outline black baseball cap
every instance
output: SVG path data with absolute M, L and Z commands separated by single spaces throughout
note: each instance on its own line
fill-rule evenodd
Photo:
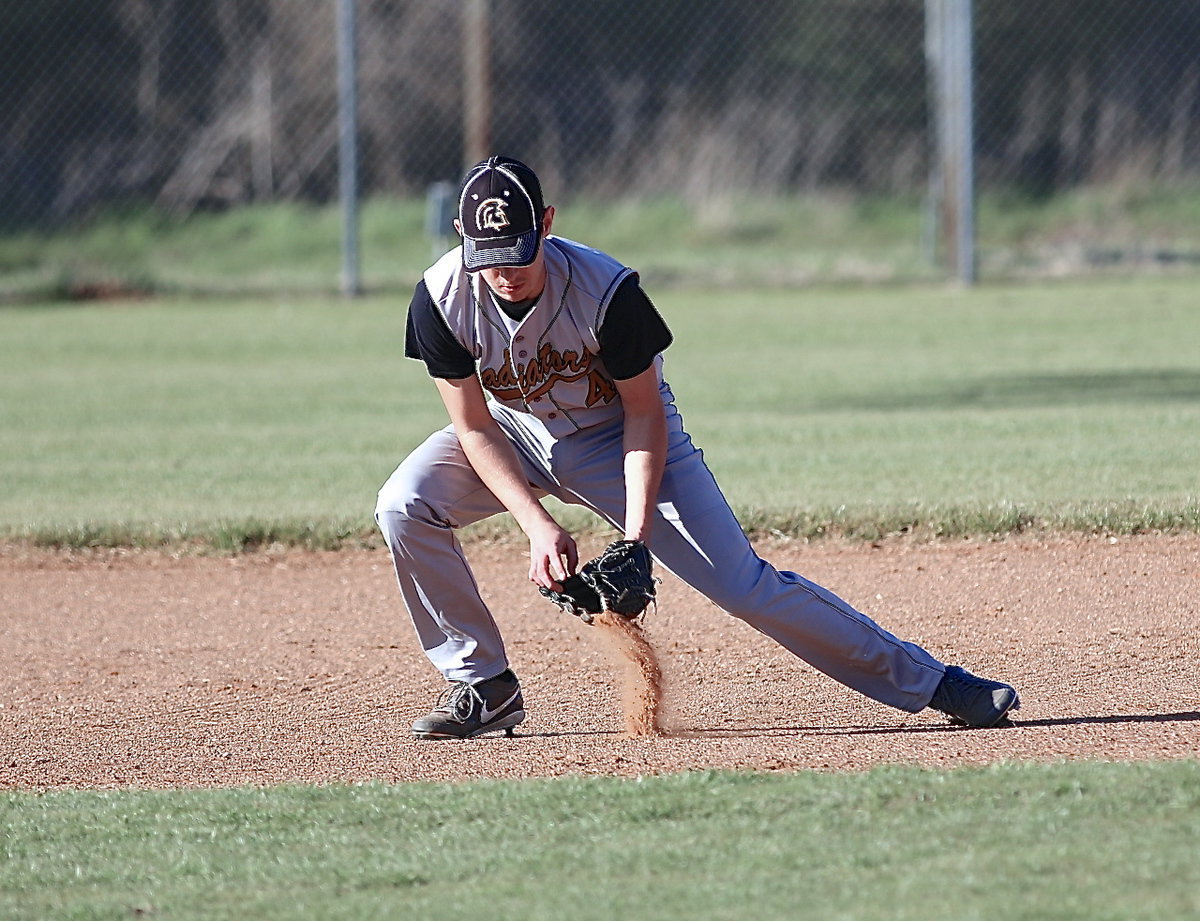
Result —
M 528 266 L 536 258 L 540 244 L 542 219 L 545 210 L 540 183 L 532 169 L 519 161 L 504 156 L 493 156 L 477 164 L 468 171 L 460 188 L 458 213 L 463 237 L 463 265 L 468 272 L 503 266 Z

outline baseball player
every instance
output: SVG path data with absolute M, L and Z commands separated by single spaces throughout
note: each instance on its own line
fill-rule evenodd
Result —
M 538 501 L 546 495 L 590 509 L 623 534 L 623 546 L 647 547 L 658 564 L 823 673 L 872 699 L 910 713 L 931 707 L 970 727 L 1003 726 L 1020 701 L 1014 688 L 941 663 L 921 647 L 899 639 L 830 591 L 794 573 L 777 570 L 756 554 L 687 431 L 663 372 L 663 353 L 673 340 L 667 325 L 640 286 L 637 273 L 603 252 L 551 234 L 556 209 L 545 204 L 539 180 L 528 165 L 496 155 L 469 169 L 461 183 L 456 226 L 463 243 L 434 263 L 416 286 L 407 317 L 405 355 L 425 362 L 452 423 L 431 436 L 402 462 L 379 491 L 375 517 L 394 561 L 399 587 L 425 653 L 449 683 L 433 710 L 412 724 L 420 739 L 465 738 L 518 726 L 526 717 L 519 682 L 509 666 L 504 643 L 456 537 L 456 529 L 508 510 L 529 540 L 529 579 L 548 593 L 558 592 L 580 566 L 576 543 Z

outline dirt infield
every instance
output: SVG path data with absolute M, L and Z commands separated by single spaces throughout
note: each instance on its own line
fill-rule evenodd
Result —
M 508 640 L 510 657 L 523 682 L 529 716 L 512 740 L 499 735 L 463 742 L 418 742 L 408 732 L 411 719 L 427 710 L 443 683 L 418 650 L 383 551 L 309 554 L 295 551 L 222 558 L 113 551 L 54 553 L 11 547 L 0 549 L 0 787 L 23 789 L 431 780 L 583 774 L 635 775 L 708 768 L 859 770 L 883 763 L 951 766 L 1011 759 L 1179 759 L 1200 754 L 1200 536 L 1015 539 L 997 542 L 760 543 L 764 557 L 828 586 L 893 630 L 944 659 L 1015 683 L 1024 701 L 1012 728 L 974 731 L 949 727 L 936 713 L 903 714 L 857 696 L 800 662 L 668 576 L 642 634 L 657 663 L 630 663 L 609 628 L 587 626 L 549 606 L 524 579 L 523 543 L 474 543 L 467 549 Z M 662 692 L 649 702 L 643 680 L 657 665 Z

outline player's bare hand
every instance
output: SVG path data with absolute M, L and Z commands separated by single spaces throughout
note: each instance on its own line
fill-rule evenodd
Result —
M 529 534 L 530 546 L 530 562 L 529 579 L 537 585 L 555 590 L 560 590 L 562 581 L 575 572 L 578 565 L 578 552 L 576 544 L 570 534 L 551 521 L 545 526 L 539 528 Z

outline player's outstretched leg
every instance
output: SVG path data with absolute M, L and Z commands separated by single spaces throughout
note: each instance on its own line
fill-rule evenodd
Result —
M 464 681 L 454 682 L 440 696 L 436 706 L 430 713 L 414 722 L 413 731 L 417 737 L 428 739 L 461 739 L 474 737 L 484 733 L 503 730 L 511 737 L 513 728 L 526 719 L 519 681 L 509 668 L 498 676 L 473 683 Z
M 976 728 L 989 728 L 1003 724 L 1011 711 L 1021 707 L 1016 689 L 1007 684 L 978 677 L 957 666 L 947 666 L 943 677 L 928 706 L 948 715 L 953 723 Z

